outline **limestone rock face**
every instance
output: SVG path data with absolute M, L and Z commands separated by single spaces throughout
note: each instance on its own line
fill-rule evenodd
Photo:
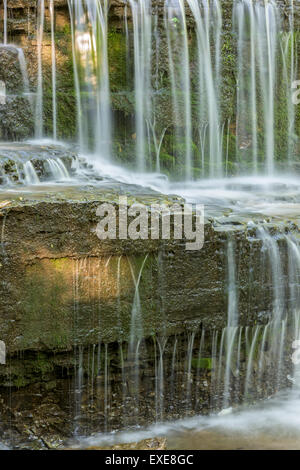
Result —
M 124 18 L 126 1 L 121 0 L 110 0 L 108 53 L 109 57 L 110 69 L 111 101 L 116 120 L 115 150 L 118 159 L 130 161 L 134 141 L 126 141 L 125 135 L 133 134 L 131 124 L 134 108 L 134 94 L 131 88 L 126 82 L 126 52 L 124 46 Z M 54 0 L 55 10 L 57 77 L 58 133 L 60 139 L 73 139 L 76 135 L 76 105 L 73 74 L 70 18 L 67 0 Z M 16 44 L 23 48 L 28 67 L 30 91 L 35 94 L 37 81 L 37 0 L 10 0 L 8 4 L 8 42 Z M 222 108 L 223 121 L 231 118 L 235 107 L 236 95 L 232 91 L 236 85 L 236 52 L 230 38 L 232 30 L 232 0 L 222 0 L 221 3 L 224 26 L 223 31 L 226 47 L 222 53 L 226 60 L 223 61 Z M 45 1 L 45 20 L 42 51 L 43 61 L 43 71 L 44 125 L 45 135 L 52 135 L 51 70 L 51 28 L 48 2 Z M 169 84 L 165 82 L 156 94 L 157 122 L 161 128 L 170 127 L 170 118 L 172 114 L 171 96 L 167 88 Z M 11 57 L 11 52 L 4 55 L 0 73 L 5 74 L 7 90 L 11 88 L 20 90 L 22 82 L 17 79 L 19 73 L 16 69 L 16 65 L 7 59 L 7 54 Z M 168 73 L 166 41 L 162 34 L 160 45 L 161 58 L 159 65 L 159 76 L 167 77 Z M 26 113 L 22 111 L 20 119 L 16 118 L 16 138 L 32 137 L 32 124 L 21 125 L 19 121 L 24 119 Z M 290 0 L 281 0 L 277 2 L 282 9 L 282 29 L 288 28 L 291 5 Z M 165 0 L 152 0 L 153 13 L 159 14 L 162 25 Z M 194 21 L 187 4 L 186 6 L 187 24 L 191 41 L 195 30 Z M 294 2 L 295 30 L 300 28 L 300 9 L 299 2 Z M 3 31 L 3 4 L 0 8 L 0 41 Z M 169 161 L 170 148 L 163 149 L 166 166 L 171 165 Z M 132 30 L 131 17 L 131 9 L 127 8 L 129 30 Z M 1 131 L 3 136 L 9 136 L 7 129 Z M 11 114 L 8 119 L 12 122 Z
M 8 97 L 5 104 L 0 106 L 0 140 L 11 140 L 18 141 L 29 137 L 33 135 L 33 122 L 30 105 L 27 100 L 21 97 L 16 97 L 14 98 Z
M 15 94 L 23 92 L 23 80 L 18 58 L 18 49 L 13 46 L 0 46 L 0 80 L 4 82 L 6 86 L 6 94 Z
M 17 47 L 11 46 L 0 46 L 0 80 L 1 86 L 0 113 L 0 139 L 5 140 L 21 140 L 33 135 L 33 124 L 32 109 L 28 98 L 25 94 L 25 85 L 20 63 L 20 51 Z

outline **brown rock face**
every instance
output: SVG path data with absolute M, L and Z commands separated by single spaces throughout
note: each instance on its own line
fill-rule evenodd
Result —
M 262 244 L 244 220 L 226 221 L 228 214 L 221 211 L 218 223 L 212 215 L 206 219 L 204 248 L 199 251 L 187 253 L 184 242 L 176 240 L 133 240 L 100 241 L 94 232 L 98 221 L 96 211 L 101 202 L 113 201 L 117 210 L 117 196 L 129 190 L 105 183 L 105 189 L 85 188 L 52 188 L 46 193 L 0 193 L 0 340 L 5 342 L 7 350 L 7 365 L 0 365 L 0 431 L 3 439 L 19 447 L 50 448 L 59 446 L 75 432 L 85 434 L 101 430 L 106 431 L 217 410 L 223 407 L 224 373 L 228 345 L 224 331 L 227 322 L 228 300 L 228 239 L 233 240 L 241 331 L 242 353 L 238 370 L 233 360 L 229 365 L 231 381 L 228 404 L 251 400 L 244 393 L 247 370 L 246 353 L 255 334 L 262 342 L 263 330 L 271 315 L 274 288 L 270 266 L 262 263 Z M 5 102 L 0 104 L 0 140 L 21 140 L 32 136 L 34 111 L 31 100 L 26 96 L 18 49 L 22 46 L 27 62 L 30 93 L 35 93 L 37 80 L 37 0 L 10 0 L 8 4 L 8 24 L 9 40 L 18 46 L 0 46 L 0 79 L 5 85 Z M 76 134 L 76 102 L 74 94 L 70 24 L 67 0 L 55 0 L 58 109 L 58 138 L 74 139 Z M 278 378 L 270 344 L 266 340 L 262 358 L 267 371 L 259 378 L 259 357 L 254 346 L 253 378 L 248 391 L 252 399 L 264 398 L 286 383 L 291 366 L 289 346 L 283 362 L 284 377 Z M 45 133 L 52 135 L 52 101 L 50 21 L 47 1 L 42 53 Z M 132 122 L 132 90 L 122 93 L 124 72 L 111 60 L 113 109 L 127 133 L 126 122 Z M 112 0 L 110 4 L 110 56 L 113 60 L 123 42 L 124 1 Z M 283 284 L 287 279 L 288 267 L 284 231 L 271 221 L 271 228 L 276 235 L 283 263 Z M 231 32 L 232 1 L 223 1 L 224 33 Z M 134 443 L 134 448 L 159 450 L 166 445 L 163 439 Z M 147 204 L 164 200 L 165 196 L 145 193 L 130 196 Z M 163 100 L 160 113 L 169 126 L 170 110 Z M 153 1 L 153 11 L 163 14 L 163 1 Z M 286 25 L 290 2 L 281 0 Z M 295 3 L 295 24 L 300 26 L 300 5 Z M 228 110 L 234 108 L 236 97 L 231 89 Z M 230 68 L 225 76 L 235 82 L 234 71 Z M 16 170 L 10 160 L 7 173 L 12 176 Z M 188 13 L 188 30 L 193 35 L 193 23 Z M 3 27 L 3 9 L 0 5 L 0 34 Z M 288 342 L 293 339 L 290 324 L 286 334 Z M 166 62 L 161 60 L 162 73 L 166 71 Z M 290 224 L 297 236 L 299 230 Z M 131 131 L 132 142 L 137 136 Z M 131 335 L 138 337 L 133 343 Z
M 28 447 L 28 436 L 33 434 L 37 446 L 50 448 L 61 444 L 76 430 L 82 434 L 140 424 L 145 425 L 160 419 L 175 419 L 197 413 L 207 413 L 223 406 L 223 379 L 216 382 L 216 367 L 214 363 L 214 345 L 220 346 L 223 328 L 227 322 L 228 289 L 227 276 L 227 245 L 229 236 L 235 240 L 236 274 L 238 281 L 240 324 L 249 327 L 267 322 L 272 304 L 272 279 L 264 278 L 266 266 L 261 263 L 261 244 L 244 225 L 229 226 L 227 231 L 208 217 L 205 229 L 205 243 L 202 250 L 187 253 L 184 242 L 147 240 L 100 241 L 94 232 L 97 222 L 96 210 L 101 202 L 116 199 L 116 188 L 103 190 L 69 189 L 47 193 L 22 196 L 4 194 L 1 212 L 1 228 L 0 337 L 7 345 L 9 370 L 7 365 L 0 366 L 2 424 L 9 423 L 16 446 Z M 278 385 L 276 370 L 266 344 L 266 379 L 262 382 L 254 377 L 251 387 L 251 398 L 261 398 L 274 392 L 274 384 Z M 242 352 L 239 379 L 230 388 L 230 402 L 239 403 L 244 399 L 243 385 L 247 371 L 246 358 Z M 137 199 L 149 204 L 162 196 L 136 195 Z M 224 348 L 218 355 L 218 367 L 224 367 L 226 352 Z M 140 339 L 132 347 L 130 339 L 133 329 Z M 292 367 L 287 356 L 285 372 Z M 242 341 L 243 350 L 247 348 L 245 334 Z M 163 383 L 159 377 L 163 366 Z M 218 218 L 223 224 L 226 215 Z M 136 281 L 141 276 L 137 292 Z M 257 371 L 257 361 L 253 367 Z M 237 373 L 233 367 L 231 374 Z

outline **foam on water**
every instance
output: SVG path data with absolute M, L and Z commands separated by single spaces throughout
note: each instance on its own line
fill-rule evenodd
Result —
M 137 428 L 129 431 L 109 433 L 111 434 L 100 433 L 86 439 L 82 439 L 79 445 L 83 447 L 96 446 L 103 446 L 134 442 L 160 436 L 167 437 L 168 443 L 168 448 L 189 448 L 206 448 L 202 445 L 213 448 L 214 443 L 210 436 L 214 435 L 226 437 L 230 437 L 230 448 L 235 448 L 240 438 L 252 439 L 252 446 L 256 444 L 259 449 L 262 445 L 261 439 L 265 440 L 266 449 L 272 440 L 278 438 L 284 443 L 287 439 L 287 449 L 291 444 L 293 448 L 300 448 L 300 389 L 293 390 L 279 394 L 275 398 L 267 400 L 252 407 L 244 407 L 233 409 L 231 413 L 220 413 L 210 416 L 198 416 L 173 422 L 159 423 L 147 428 Z

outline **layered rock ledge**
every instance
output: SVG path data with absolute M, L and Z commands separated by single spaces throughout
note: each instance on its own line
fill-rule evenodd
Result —
M 213 363 L 213 345 L 220 343 L 222 330 L 228 322 L 228 242 L 233 240 L 239 307 L 240 325 L 248 328 L 266 324 L 272 315 L 273 284 L 262 258 L 262 241 L 257 238 L 253 220 L 268 227 L 270 233 L 276 234 L 283 259 L 286 255 L 285 233 L 292 231 L 297 238 L 299 233 L 297 216 L 292 214 L 287 219 L 277 215 L 235 213 L 227 207 L 207 206 L 205 216 L 205 243 L 201 251 L 186 252 L 184 240 L 112 240 L 100 241 L 94 231 L 99 219 L 95 213 L 101 202 L 111 202 L 117 206 L 119 194 L 127 195 L 129 203 L 140 202 L 146 204 L 183 202 L 178 196 L 167 196 L 148 189 L 104 181 L 96 187 L 72 185 L 37 186 L 0 192 L 1 239 L 0 337 L 7 345 L 7 365 L 0 366 L 1 411 L 4 439 L 8 422 L 16 446 L 44 448 L 56 447 L 72 435 L 79 422 L 81 433 L 102 429 L 114 429 L 138 423 L 147 424 L 161 416 L 177 419 L 183 414 L 207 413 L 222 405 L 223 384 L 219 381 L 214 389 Z M 279 384 L 272 359 L 267 355 L 268 380 L 257 385 L 253 397 L 260 398 L 272 393 Z M 132 359 L 129 345 L 134 311 L 137 307 L 138 356 Z M 159 355 L 160 347 L 163 352 L 165 372 L 164 395 L 163 401 L 158 388 Z M 230 392 L 235 402 L 244 399 L 242 389 L 235 385 Z M 291 367 L 288 349 L 285 364 L 287 372 Z M 238 373 L 244 378 L 247 370 L 245 362 Z M 200 342 L 205 333 L 205 344 Z

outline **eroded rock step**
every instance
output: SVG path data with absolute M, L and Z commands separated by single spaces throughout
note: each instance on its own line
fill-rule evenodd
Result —
M 187 252 L 183 240 L 100 241 L 94 231 L 99 220 L 95 211 L 102 202 L 113 202 L 117 207 L 119 194 L 128 195 L 129 204 L 136 201 L 148 204 L 155 202 L 174 203 L 182 200 L 176 196 L 168 197 L 147 189 L 106 182 L 96 188 L 69 186 L 29 187 L 26 193 L 17 190 L 0 193 L 1 200 L 7 203 L 1 210 L 1 317 L 0 336 L 7 346 L 8 365 L 0 366 L 2 423 L 5 428 L 9 424 L 16 445 L 44 447 L 61 445 L 76 431 L 83 434 L 141 424 L 145 425 L 160 419 L 176 419 L 196 413 L 207 413 L 215 410 L 268 396 L 279 388 L 289 384 L 291 343 L 294 339 L 294 316 L 283 320 L 274 330 L 271 323 L 274 299 L 274 281 L 266 264 L 271 262 L 267 246 L 257 234 L 256 226 L 249 223 L 249 214 L 234 213 L 224 208 L 206 209 L 205 245 L 201 251 Z M 282 260 L 282 285 L 290 285 L 286 233 L 299 236 L 296 221 L 257 216 L 257 222 L 266 227 L 274 239 Z M 228 242 L 232 241 L 238 301 L 239 326 L 234 329 L 226 328 L 228 321 Z M 284 354 L 280 359 L 273 346 L 284 337 Z M 139 322 L 134 323 L 136 338 L 131 342 L 133 310 Z M 228 341 L 230 337 L 234 346 L 228 363 Z M 141 273 L 137 303 L 136 282 Z

